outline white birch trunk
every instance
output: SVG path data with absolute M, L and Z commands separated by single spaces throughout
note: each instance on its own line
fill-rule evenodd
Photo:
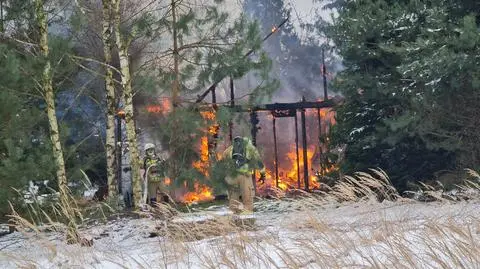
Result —
M 120 0 L 112 0 L 114 15 L 114 27 L 117 47 L 119 55 L 120 63 L 121 80 L 123 91 L 123 99 L 125 115 L 125 125 L 129 147 L 130 159 L 132 178 L 133 199 L 135 208 L 139 208 L 142 202 L 142 182 L 140 172 L 140 156 L 138 150 L 137 137 L 134 120 L 133 95 L 133 90 L 131 84 L 130 65 L 129 60 L 128 49 L 130 41 L 129 38 L 123 38 L 120 29 Z
M 75 222 L 75 213 L 71 201 L 67 181 L 62 147 L 60 139 L 55 104 L 55 97 L 52 82 L 52 70 L 50 61 L 48 60 L 49 54 L 47 16 L 44 10 L 44 4 L 43 0 L 35 0 L 35 9 L 38 31 L 40 39 L 39 42 L 39 46 L 41 55 L 45 60 L 45 64 L 43 68 L 43 72 L 41 84 L 47 108 L 46 107 L 49 126 L 51 143 L 52 141 L 53 152 L 56 174 L 60 196 L 61 209 L 68 221 L 68 226 L 67 241 L 73 243 L 78 242 L 78 235 Z
M 106 107 L 106 154 L 107 174 L 108 196 L 110 197 L 116 194 L 117 187 L 117 183 L 115 169 L 115 151 L 116 147 L 115 142 L 115 89 L 112 70 L 110 66 L 112 63 L 112 50 L 113 46 L 112 41 L 112 4 L 110 0 L 102 0 L 103 6 L 103 29 L 102 34 L 104 54 L 104 60 L 106 65 L 105 76 Z

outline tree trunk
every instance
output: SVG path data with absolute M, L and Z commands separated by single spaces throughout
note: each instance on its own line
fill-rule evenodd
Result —
M 176 1 L 179 1 L 177 0 L 171 0 L 172 16 L 172 24 L 173 34 L 172 32 L 173 40 L 173 46 L 174 68 L 174 81 L 172 87 L 172 98 L 173 110 L 178 104 L 178 99 L 180 84 L 180 79 L 179 64 L 180 58 L 179 60 L 178 39 L 177 30 L 176 26 L 177 22 L 176 13 Z
M 176 108 L 179 104 L 178 98 L 180 85 L 180 80 L 179 61 L 180 63 L 178 44 L 177 19 L 176 0 L 171 0 L 172 20 L 172 33 L 173 49 L 174 71 L 174 79 L 172 85 L 172 90 L 171 94 L 172 100 L 172 111 L 173 121 L 171 130 L 170 143 L 170 147 L 171 157 L 173 161 L 170 165 L 170 174 L 174 179 L 178 177 L 180 172 L 180 167 L 178 155 L 176 148 L 178 148 L 178 139 L 176 135 L 178 132 L 178 120 L 175 115 L 176 111 Z
M 125 115 L 125 124 L 130 157 L 130 162 L 132 178 L 133 195 L 133 199 L 135 207 L 138 208 L 142 202 L 142 188 L 140 172 L 140 158 L 137 143 L 137 138 L 134 120 L 133 97 L 133 92 L 131 84 L 130 66 L 129 61 L 128 49 L 130 41 L 130 38 L 123 38 L 120 31 L 120 0 L 112 0 L 114 11 L 114 22 L 116 41 L 119 55 L 120 63 L 121 80 L 123 91 L 123 99 Z
M 75 214 L 71 205 L 69 192 L 68 188 L 62 147 L 60 138 L 55 106 L 55 99 L 52 82 L 52 70 L 50 61 L 48 59 L 49 55 L 48 38 L 47 16 L 44 10 L 44 5 L 43 0 L 35 0 L 35 10 L 39 34 L 40 38 L 39 43 L 40 52 L 45 61 L 41 83 L 47 108 L 46 107 L 50 131 L 50 138 L 52 143 L 54 160 L 56 168 L 56 174 L 60 196 L 61 209 L 69 222 L 68 225 L 67 241 L 77 240 L 78 236 L 75 221 Z
M 115 151 L 116 147 L 115 142 L 115 89 L 112 70 L 110 66 L 112 63 L 112 55 L 111 55 L 113 46 L 112 39 L 112 6 L 110 0 L 102 0 L 103 6 L 103 29 L 102 34 L 104 54 L 104 60 L 106 65 L 105 76 L 106 105 L 106 155 L 107 173 L 108 195 L 110 197 L 116 194 L 117 186 L 115 168 Z
M 3 6 L 4 0 L 0 0 L 0 32 L 3 33 L 4 31 L 4 15 L 3 8 L 4 8 Z

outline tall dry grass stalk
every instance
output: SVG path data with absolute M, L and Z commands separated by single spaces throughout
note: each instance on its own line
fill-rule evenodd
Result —
M 10 221 L 15 227 L 14 228 L 28 236 L 35 234 L 37 236 L 46 231 L 54 231 L 64 234 L 68 244 L 75 244 L 79 243 L 83 245 L 90 245 L 91 243 L 88 239 L 81 237 L 79 233 L 79 223 L 83 222 L 84 218 L 75 198 L 72 194 L 71 190 L 67 188 L 65 196 L 57 201 L 52 203 L 49 208 L 45 209 L 40 206 L 37 200 L 35 203 L 27 205 L 30 218 L 28 219 L 18 214 L 10 202 L 11 213 L 13 214 L 9 215 Z
M 149 219 L 124 221 L 125 229 L 133 229 L 123 239 L 103 238 L 90 249 L 76 247 L 75 255 L 71 256 L 65 268 L 80 264 L 100 268 L 110 266 L 116 268 L 409 268 L 477 268 L 480 263 L 480 216 L 476 202 L 442 203 L 427 204 L 399 198 L 399 194 L 391 185 L 386 174 L 380 170 L 373 170 L 369 173 L 358 173 L 341 181 L 328 192 L 320 195 L 307 194 L 296 199 L 263 200 L 256 203 L 257 210 L 255 224 L 248 220 L 236 220 L 229 217 L 212 214 L 204 216 L 202 220 L 191 221 L 170 205 L 160 204 L 152 212 Z M 46 249 L 53 264 L 63 250 L 55 246 L 55 241 L 50 241 L 50 247 Z M 22 259 L 17 255 L 4 252 L 20 266 L 39 265 L 32 259 Z M 41 234 L 47 234 L 30 223 L 20 224 Z M 462 187 L 479 190 L 478 185 L 474 180 Z

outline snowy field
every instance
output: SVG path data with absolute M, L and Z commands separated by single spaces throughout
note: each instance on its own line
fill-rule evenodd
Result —
M 227 210 L 223 207 L 217 207 L 206 213 L 213 222 L 191 222 L 205 219 L 193 213 L 177 216 L 167 221 L 156 218 L 120 219 L 84 229 L 83 233 L 91 235 L 95 240 L 92 248 L 65 244 L 64 236 L 59 233 L 24 234 L 17 232 L 0 238 L 0 268 L 480 268 L 480 203 L 476 201 L 423 203 L 410 200 L 403 200 L 395 202 L 370 200 L 352 203 L 333 203 L 316 204 L 310 199 L 298 200 L 264 200 L 256 203 L 256 224 L 247 228 L 231 224 L 222 212 Z

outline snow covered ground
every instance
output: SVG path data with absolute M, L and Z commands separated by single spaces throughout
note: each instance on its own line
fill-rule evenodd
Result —
M 334 203 L 314 206 L 301 201 L 283 201 L 265 200 L 257 203 L 256 222 L 254 228 L 246 229 L 223 222 L 226 209 L 222 207 L 212 208 L 209 217 L 219 221 L 212 223 L 190 222 L 194 220 L 204 220 L 205 212 L 180 215 L 168 222 L 153 218 L 131 219 L 120 219 L 103 224 L 98 224 L 83 231 L 95 237 L 92 248 L 65 244 L 63 235 L 55 233 L 45 233 L 37 236 L 23 235 L 17 232 L 0 238 L 0 268 L 217 268 L 478 268 L 480 264 L 480 203 L 476 201 L 450 203 L 444 202 L 421 203 L 412 201 L 385 202 L 368 201 L 343 204 Z M 159 236 L 151 236 L 156 230 Z

